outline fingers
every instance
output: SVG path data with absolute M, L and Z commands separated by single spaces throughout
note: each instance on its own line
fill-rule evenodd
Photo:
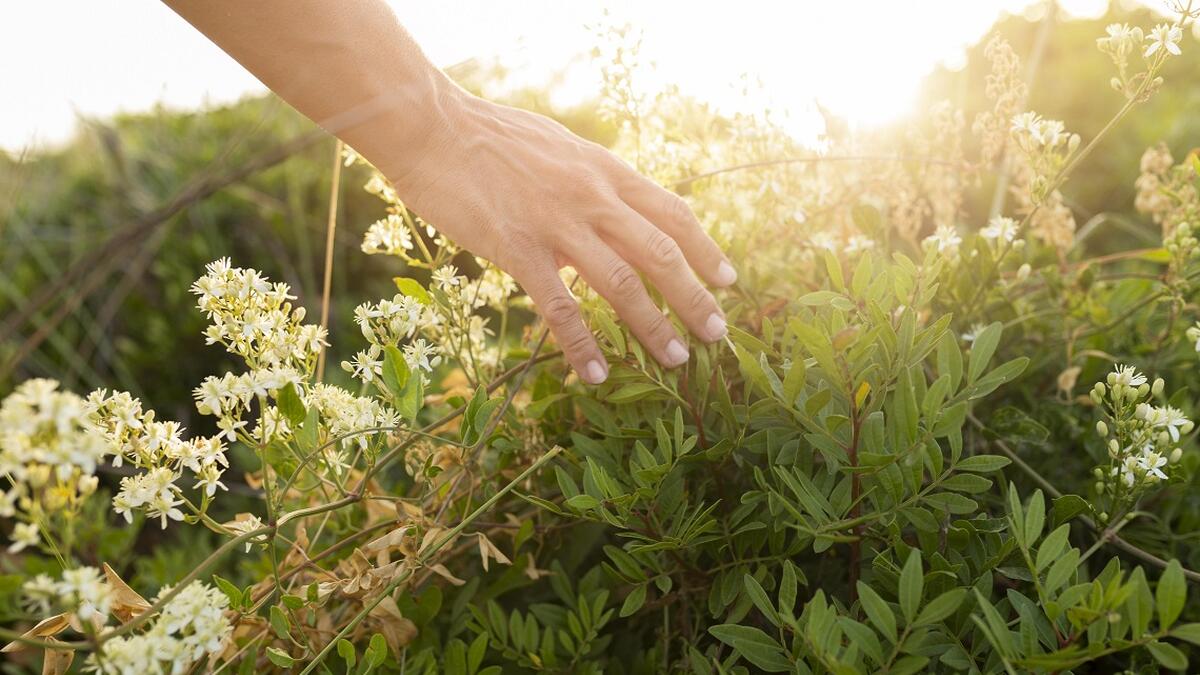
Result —
M 627 204 L 668 235 L 675 241 L 696 273 L 709 284 L 718 287 L 725 287 L 734 283 L 738 277 L 736 271 L 717 245 L 705 232 L 687 204 L 682 198 L 638 174 L 632 181 L 627 179 L 625 188 L 620 191 L 620 196 Z
M 724 337 L 727 331 L 725 317 L 713 295 L 703 286 L 689 268 L 689 263 L 679 244 L 667 233 L 650 223 L 637 212 L 621 203 L 613 218 L 600 226 L 604 238 L 626 260 L 637 266 L 657 288 L 690 331 L 706 342 L 714 342 Z
M 606 380 L 609 372 L 606 361 L 595 340 L 582 319 L 577 302 L 559 278 L 557 266 L 548 258 L 534 257 L 530 263 L 511 272 L 527 293 L 563 351 L 566 359 L 584 381 L 590 384 L 600 384 Z
M 640 342 L 660 364 L 666 367 L 676 367 L 687 361 L 689 356 L 687 347 L 668 319 L 650 298 L 637 272 L 596 234 L 588 233 L 570 244 L 567 253 L 572 264 L 594 290 L 606 299 Z

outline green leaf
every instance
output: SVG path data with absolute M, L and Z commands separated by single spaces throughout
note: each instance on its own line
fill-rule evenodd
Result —
M 1177 648 L 1167 643 L 1157 641 L 1153 641 L 1146 644 L 1147 648 L 1158 663 L 1164 667 L 1173 670 L 1183 670 L 1187 667 L 1188 661 L 1186 656 Z
M 1185 604 L 1187 592 L 1186 583 L 1182 568 L 1178 560 L 1171 560 L 1166 569 L 1159 580 L 1155 596 L 1159 620 L 1159 629 L 1164 630 L 1169 629 L 1179 616 Z
M 1002 333 L 1002 323 L 994 322 L 979 332 L 972 343 L 968 357 L 968 369 L 967 380 L 968 384 L 973 383 L 983 374 L 995 351 Z
M 400 350 L 391 344 L 383 348 L 384 356 L 384 361 L 382 369 L 382 378 L 388 390 L 394 399 L 400 399 L 404 394 L 404 389 L 411 375 L 409 367 Z
M 478 670 L 486 653 L 489 642 L 489 634 L 485 632 L 479 635 L 471 644 L 468 650 L 467 661 L 468 671 L 473 674 Z
M 393 280 L 400 293 L 406 296 L 413 298 L 423 305 L 429 305 L 431 302 L 431 298 L 428 292 L 419 282 L 414 279 L 402 277 L 394 277 Z
M 890 642 L 895 643 L 897 639 L 897 629 L 895 616 L 889 605 L 869 586 L 858 580 L 857 585 L 860 603 L 868 618 L 875 626 Z
M 306 416 L 302 426 L 301 425 L 295 435 L 296 442 L 300 450 L 304 452 L 314 451 L 317 447 L 319 442 L 320 415 L 318 410 L 315 406 L 307 410 Z
M 352 643 L 345 639 L 339 639 L 337 643 L 337 650 L 338 654 L 346 664 L 347 670 L 354 668 L 357 662 L 357 658 L 356 651 Z
M 787 672 L 792 670 L 792 663 L 778 643 L 763 631 L 757 628 L 735 624 L 723 624 L 709 627 L 709 633 L 721 641 L 731 646 L 745 659 L 760 669 L 767 672 Z
M 1089 503 L 1083 498 L 1078 495 L 1069 494 L 1053 499 L 1052 515 L 1053 521 L 1060 524 L 1065 523 L 1074 518 L 1074 517 L 1091 509 Z
M 286 640 L 290 639 L 290 623 L 286 615 L 279 606 L 274 605 L 270 607 L 269 616 L 269 621 L 272 628 L 280 639 Z
M 1045 517 L 1045 501 L 1040 489 L 1035 491 L 1030 500 L 1025 514 L 1023 532 L 1026 539 L 1025 547 L 1032 547 L 1033 543 L 1041 536 L 1044 527 Z
M 636 382 L 621 386 L 613 392 L 607 396 L 606 400 L 611 403 L 618 404 L 632 403 L 646 398 L 660 390 L 659 386 L 655 384 L 643 382 Z
M 749 574 L 745 574 L 743 578 L 744 586 L 747 594 L 755 605 L 771 623 L 777 626 L 779 625 L 779 621 L 777 612 L 771 600 L 757 580 Z
M 387 654 L 387 645 L 386 640 L 381 633 L 374 633 L 370 639 L 368 647 L 364 654 L 364 662 L 372 668 L 378 667 L 386 660 Z
M 231 607 L 236 608 L 241 606 L 242 600 L 242 593 L 240 589 L 231 582 L 217 575 L 213 575 L 213 579 L 219 589 L 228 597 Z
M 920 550 L 913 548 L 901 572 L 899 579 L 899 603 L 906 622 L 911 624 L 916 616 L 923 592 L 923 575 Z
M 1049 534 L 1043 541 L 1038 548 L 1035 567 L 1038 572 L 1044 569 L 1058 558 L 1067 546 L 1070 524 L 1063 524 Z
M 1176 626 L 1170 631 L 1170 635 L 1175 638 L 1183 640 L 1196 645 L 1200 645 L 1200 623 L 1187 623 Z
M 281 649 L 274 647 L 267 647 L 267 653 L 268 659 L 275 665 L 284 668 L 289 668 L 295 663 L 294 659 Z
M 1011 462 L 1008 458 L 997 455 L 973 455 L 962 460 L 954 468 L 959 471 L 979 473 L 988 473 L 996 471 L 1008 466 Z
M 634 587 L 623 603 L 619 613 L 622 618 L 630 616 L 638 611 L 644 605 L 647 595 L 647 584 L 640 584 Z
M 276 395 L 276 402 L 279 410 L 289 422 L 292 428 L 295 428 L 305 420 L 307 413 L 306 409 L 296 391 L 294 383 L 290 382 L 283 387 L 279 389 Z
M 942 594 L 935 598 L 922 608 L 913 625 L 918 626 L 939 622 L 955 612 L 961 604 L 968 591 L 964 588 L 955 588 Z
M 600 505 L 599 499 L 587 494 L 578 494 L 566 500 L 565 504 L 570 507 L 579 510 L 584 510 L 596 508 Z

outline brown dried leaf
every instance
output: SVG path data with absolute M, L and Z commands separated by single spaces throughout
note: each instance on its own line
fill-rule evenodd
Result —
M 478 532 L 477 535 L 482 565 L 485 572 L 489 571 L 489 559 L 494 558 L 497 562 L 502 564 L 511 565 L 511 560 L 492 543 L 483 532 Z
M 150 605 L 146 600 L 124 582 L 120 576 L 105 562 L 102 566 L 107 582 L 112 589 L 112 598 L 111 611 L 123 625 L 149 609 Z
M 383 635 L 394 655 L 399 659 L 404 646 L 410 643 L 419 633 L 413 621 L 403 617 L 395 601 L 390 597 L 385 597 L 369 614 L 379 625 L 379 630 Z
M 24 633 L 21 637 L 34 639 L 55 636 L 70 625 L 70 613 L 62 613 L 43 620 Z M 17 641 L 12 641 L 2 648 L 0 652 L 10 653 L 35 648 L 30 645 Z
M 42 675 L 62 675 L 68 671 L 73 661 L 75 653 L 74 650 L 66 649 L 62 650 L 56 649 L 46 649 L 44 653 Z M 57 642 L 51 638 L 50 641 Z
M 465 584 L 465 581 L 455 576 L 442 564 L 438 563 L 428 567 L 430 570 L 446 579 L 450 583 L 455 586 L 461 586 Z

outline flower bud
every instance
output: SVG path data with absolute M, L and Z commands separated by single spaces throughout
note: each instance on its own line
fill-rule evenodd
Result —
M 1098 479 L 1103 479 L 1103 470 L 1099 467 L 1094 467 L 1092 474 Z
M 1157 436 L 1157 441 L 1159 445 L 1164 446 L 1168 445 L 1171 441 L 1170 434 L 1166 431 L 1161 431 Z
M 1148 416 L 1150 412 L 1150 406 L 1145 403 L 1140 403 L 1135 409 L 1134 417 L 1140 420 L 1144 420 Z
M 1121 91 L 1123 87 L 1123 84 L 1119 78 L 1113 77 L 1110 81 L 1110 86 L 1116 91 Z
M 1101 512 L 1098 517 L 1099 520 L 1103 523 L 1107 523 L 1109 518 L 1107 512 Z
M 1017 273 L 1017 277 L 1018 281 L 1023 281 L 1028 278 L 1031 272 L 1031 267 L 1028 263 L 1024 263 L 1018 268 Z
M 1137 397 L 1145 397 L 1150 391 L 1150 385 L 1146 384 L 1141 384 L 1137 389 Z
M 1104 384 L 1100 382 L 1098 382 L 1094 385 L 1093 389 L 1101 398 L 1108 392 Z
M 1106 423 L 1102 419 L 1096 423 L 1096 428 L 1097 432 L 1102 438 L 1107 437 L 1108 433 L 1108 428 Z
M 1094 489 L 1097 494 L 1102 495 L 1105 489 L 1105 486 L 1103 482 L 1097 481 L 1094 485 Z
M 1156 378 L 1153 383 L 1151 389 L 1151 393 L 1156 397 L 1161 395 L 1163 391 L 1165 384 L 1164 380 L 1161 378 Z
M 1096 389 L 1092 389 L 1089 393 L 1089 396 L 1093 403 L 1098 406 L 1103 403 L 1103 397 Z
M 1116 439 L 1111 439 L 1108 444 L 1108 450 L 1111 457 L 1115 458 L 1119 455 L 1120 451 L 1120 446 Z
M 1107 382 L 1109 386 L 1115 386 L 1117 381 L 1115 373 L 1109 373 L 1107 377 Z
M 98 486 L 98 478 L 95 476 L 85 475 L 81 475 L 78 480 L 77 487 L 78 492 L 83 496 L 87 496 L 95 492 Z
M 1192 420 L 1188 420 L 1180 425 L 1180 433 L 1185 435 L 1191 433 L 1195 426 L 1194 422 Z
M 1168 459 L 1169 463 L 1174 464 L 1178 463 L 1181 458 L 1183 453 L 1182 448 L 1176 447 L 1170 454 Z

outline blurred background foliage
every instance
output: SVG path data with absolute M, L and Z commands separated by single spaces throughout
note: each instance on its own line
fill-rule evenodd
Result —
M 196 382 L 234 367 L 221 349 L 204 346 L 202 317 L 187 290 L 207 262 L 224 256 L 289 284 L 309 313 L 319 313 L 334 141 L 279 100 L 268 95 L 200 112 L 164 110 L 82 121 L 76 138 L 61 148 L 25 156 L 0 156 L 0 394 L 29 377 L 54 377 L 78 393 L 105 386 L 127 390 L 166 416 L 203 435 L 211 422 L 197 415 L 190 394 Z M 1178 159 L 1200 142 L 1200 97 L 1200 53 L 1187 49 L 1166 67 L 1167 86 L 1120 125 L 1063 189 L 1086 236 L 1082 251 L 1089 255 L 1159 245 L 1159 227 L 1133 209 L 1134 185 L 1143 149 L 1164 141 Z M 1010 41 L 1029 69 L 1030 109 L 1064 120 L 1086 140 L 1094 136 L 1122 103 L 1121 95 L 1105 86 L 1113 67 L 1094 41 L 1113 20 L 1152 26 L 1157 19 L 1148 11 L 1116 8 L 1102 19 L 1061 22 L 1056 18 L 1007 17 L 994 28 Z M 348 381 L 336 366 L 353 349 L 351 313 L 359 302 L 393 293 L 392 277 L 406 273 L 391 258 L 365 256 L 358 250 L 363 230 L 384 213 L 381 201 L 361 190 L 369 175 L 360 165 L 344 168 L 339 193 L 331 317 L 330 380 Z M 917 110 L 944 99 L 965 110 L 967 121 L 987 106 L 983 91 L 988 65 L 982 43 L 970 49 L 965 69 L 930 74 Z M 571 109 L 552 109 L 547 89 L 523 89 L 506 94 L 505 102 L 552 116 L 582 136 L 609 145 L 618 133 L 590 101 Z M 197 536 L 170 547 L 157 546 L 163 533 L 144 531 L 137 578 L 163 583 L 181 575 L 213 543 Z M 480 91 L 505 77 L 502 65 L 469 61 L 453 69 L 452 75 L 469 90 Z M 132 527 L 123 536 L 105 540 L 105 559 L 138 544 Z M 967 222 L 984 223 L 991 203 L 967 203 Z M 1055 393 L 1026 391 L 1025 410 L 1037 411 L 1036 397 Z M 1030 420 L 1022 414 L 1012 421 L 1014 435 Z M 888 133 L 904 134 L 911 120 L 901 120 Z M 234 578 L 251 578 L 252 570 L 222 572 Z M 720 127 L 709 130 L 714 139 L 728 133 Z

